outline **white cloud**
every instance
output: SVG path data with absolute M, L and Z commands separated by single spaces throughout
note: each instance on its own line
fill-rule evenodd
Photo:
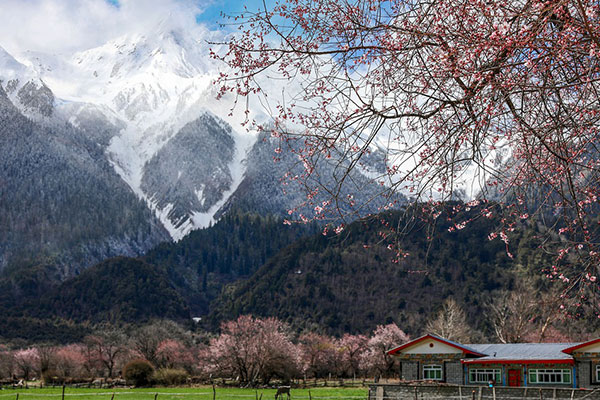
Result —
M 202 11 L 201 5 L 210 3 L 188 0 L 119 0 L 120 6 L 116 7 L 103 0 L 0 0 L 0 13 L 2 20 L 0 27 L 0 45 L 14 55 L 27 50 L 40 51 L 49 53 L 66 54 L 100 45 L 113 38 L 132 32 L 145 32 L 161 20 L 168 19 L 169 23 L 191 30 L 197 29 L 195 16 Z

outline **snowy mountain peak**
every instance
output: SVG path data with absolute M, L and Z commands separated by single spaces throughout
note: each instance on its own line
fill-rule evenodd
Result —
M 44 117 L 48 117 L 52 114 L 54 106 L 54 96 L 52 92 L 41 79 L 35 70 L 23 64 L 18 61 L 0 46 L 0 84 L 11 100 L 12 103 L 29 116 L 35 118 L 40 116 Z
M 254 135 L 241 135 L 230 127 L 240 123 L 227 115 L 229 110 L 216 102 L 212 82 L 219 70 L 207 56 L 208 50 L 200 29 L 193 35 L 178 28 L 167 18 L 145 33 L 129 34 L 109 41 L 100 46 L 66 56 L 27 52 L 21 55 L 29 67 L 22 66 L 42 77 L 61 101 L 57 102 L 58 113 L 75 127 L 88 127 L 87 134 L 93 134 L 93 117 L 110 129 L 96 135 L 109 161 L 119 175 L 161 220 L 174 239 L 179 239 L 192 229 L 208 225 L 213 219 L 214 214 L 243 179 L 242 161 L 255 139 Z
M 19 62 L 2 47 L 0 45 L 0 79 L 6 79 L 6 80 L 24 75 L 27 71 L 27 67 Z

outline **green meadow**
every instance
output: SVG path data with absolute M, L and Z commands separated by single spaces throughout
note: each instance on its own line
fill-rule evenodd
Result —
M 70 388 L 66 387 L 65 392 L 65 399 L 74 400 L 154 400 L 197 400 L 213 400 L 213 391 L 211 387 L 205 387 L 191 388 L 187 387 L 177 388 L 151 388 L 129 389 L 98 389 Z M 291 389 L 291 399 L 306 400 L 332 400 L 336 399 L 359 400 L 366 400 L 368 392 L 367 388 L 349 388 L 339 387 L 333 388 Z M 274 400 L 276 389 L 217 388 L 215 400 Z M 43 400 L 62 399 L 62 388 L 24 389 L 5 389 L 0 390 L 0 400 L 8 399 L 16 400 L 18 395 L 18 400 L 29 400 L 38 399 Z M 285 396 L 281 398 L 287 400 Z

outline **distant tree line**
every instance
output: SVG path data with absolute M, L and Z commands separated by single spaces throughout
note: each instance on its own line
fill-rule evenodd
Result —
M 158 384 L 172 384 L 183 383 L 191 376 L 206 380 L 219 378 L 234 379 L 242 385 L 268 384 L 274 379 L 281 380 L 323 378 L 343 378 L 367 376 L 391 376 L 394 372 L 394 363 L 385 352 L 392 347 L 408 340 L 408 336 L 395 323 L 378 326 L 369 336 L 345 334 L 341 339 L 312 332 L 294 333 L 286 324 L 275 318 L 260 319 L 249 316 L 241 316 L 236 320 L 223 323 L 220 334 L 211 337 L 195 334 L 170 321 L 158 321 L 129 332 L 113 327 L 106 326 L 85 337 L 82 342 L 57 346 L 41 344 L 25 348 L 11 349 L 0 344 L 0 379 L 4 381 L 40 379 L 44 384 L 61 384 L 99 378 L 121 378 L 125 369 L 140 368 L 140 360 L 151 366 L 152 375 L 149 381 Z
M 174 385 L 184 383 L 191 377 L 206 382 L 219 378 L 234 380 L 244 386 L 266 385 L 275 379 L 286 382 L 295 379 L 328 379 L 395 376 L 397 369 L 394 359 L 385 352 L 411 339 L 408 335 L 394 323 L 378 326 L 367 335 L 347 333 L 340 337 L 329 336 L 312 331 L 296 332 L 287 324 L 276 318 L 258 318 L 248 315 L 243 315 L 234 320 L 222 323 L 218 334 L 192 332 L 172 321 L 159 320 L 141 327 L 119 328 L 107 325 L 101 326 L 79 342 L 60 346 L 43 344 L 22 348 L 12 348 L 0 344 L 0 379 L 5 382 L 38 378 L 45 384 L 60 384 L 100 378 L 112 379 L 125 378 L 133 383 Z M 495 342 L 567 342 L 572 340 L 557 318 L 555 297 L 549 294 L 542 299 L 524 300 L 515 293 L 497 293 L 488 305 L 490 323 L 495 327 Z M 464 310 L 450 298 L 426 324 L 425 331 L 459 342 L 470 343 L 482 340 L 483 336 L 468 325 Z

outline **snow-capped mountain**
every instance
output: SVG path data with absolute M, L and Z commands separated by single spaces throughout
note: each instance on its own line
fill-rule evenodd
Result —
M 29 52 L 19 56 L 57 95 L 57 113 L 74 125 L 88 127 L 87 132 L 99 136 L 99 140 L 106 141 L 106 155 L 117 172 L 136 194 L 155 212 L 174 239 L 180 239 L 192 229 L 209 225 L 214 215 L 243 178 L 243 158 L 255 139 L 255 135 L 235 132 L 229 124 L 239 122 L 229 115 L 227 107 L 216 102 L 212 84 L 217 72 L 208 55 L 208 48 L 203 38 L 194 38 L 180 30 L 169 28 L 168 21 L 162 21 L 150 34 L 128 35 L 109 42 L 99 47 L 80 52 L 68 57 Z M 110 124 L 116 128 L 109 139 L 90 130 L 94 120 L 102 120 L 102 125 Z M 208 147 L 202 142 L 225 145 L 225 151 Z M 181 157 L 175 148 L 187 153 L 187 157 Z M 192 162 L 191 152 L 197 152 L 198 158 Z M 184 148 L 181 143 L 194 144 L 193 148 Z
M 0 271 L 9 266 L 43 264 L 56 266 L 60 277 L 70 276 L 90 264 L 115 255 L 139 255 L 168 237 L 167 232 L 142 201 L 137 198 L 106 159 L 105 152 L 95 136 L 67 122 L 55 111 L 59 101 L 36 73 L 11 57 L 4 51 L 0 51 L 1 66 L 0 79 L 0 196 Z M 94 132 L 113 134 L 119 130 L 96 119 Z
M 0 78 L 4 83 L 4 91 L 16 106 L 26 113 L 32 116 L 39 115 L 49 117 L 52 113 L 54 101 L 54 97 L 52 91 L 48 88 L 35 71 L 19 62 L 0 46 Z
M 38 254 L 54 254 L 71 264 L 65 274 L 109 256 L 139 254 L 168 236 L 177 241 L 193 229 L 207 226 L 233 206 L 257 212 L 284 215 L 306 197 L 303 188 L 291 185 L 281 188 L 279 179 L 288 171 L 298 167 L 298 158 L 293 153 L 279 154 L 280 163 L 275 167 L 273 160 L 277 146 L 264 133 L 246 132 L 239 124 L 248 116 L 229 112 L 231 103 L 217 101 L 212 83 L 219 70 L 209 57 L 205 36 L 195 37 L 187 32 L 171 28 L 167 20 L 146 33 L 124 36 L 97 47 L 73 54 L 57 55 L 28 51 L 14 57 L 0 48 L 0 116 L 4 130 L 0 129 L 0 161 L 6 161 L 0 183 L 0 220 L 9 241 L 0 242 L 0 268 L 25 249 Z M 357 176 L 351 180 L 363 189 L 370 184 L 365 177 Z M 255 112 L 249 117 L 266 120 L 266 116 Z M 18 203 L 19 196 L 29 199 L 28 203 Z M 348 194 L 354 195 L 355 187 L 347 187 Z M 29 220 L 30 228 L 21 220 Z

